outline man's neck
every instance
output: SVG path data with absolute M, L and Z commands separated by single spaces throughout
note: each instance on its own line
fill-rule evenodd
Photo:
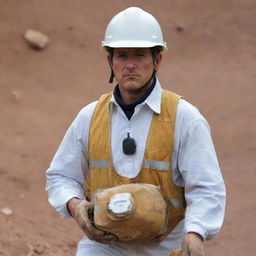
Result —
M 138 101 L 149 91 L 151 91 L 150 89 L 155 82 L 154 77 L 152 77 L 152 79 L 146 84 L 142 87 L 134 91 L 128 91 L 130 92 L 123 91 L 121 87 L 119 87 L 119 89 L 121 96 L 123 102 L 128 105 L 128 104 L 132 104 Z
M 152 83 L 150 87 L 145 91 L 143 95 L 138 98 L 136 98 L 130 105 L 128 102 L 128 104 L 124 101 L 119 89 L 118 84 L 114 90 L 114 96 L 116 101 L 120 106 L 122 108 L 128 119 L 130 119 L 134 112 L 135 107 L 139 104 L 146 100 L 146 98 L 150 95 L 154 88 L 156 83 L 156 77 L 153 77 Z

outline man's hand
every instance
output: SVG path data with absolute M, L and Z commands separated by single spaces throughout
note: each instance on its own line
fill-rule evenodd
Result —
M 186 234 L 183 240 L 182 247 L 182 251 L 181 256 L 204 256 L 203 240 L 199 234 L 191 232 Z
M 85 200 L 81 200 L 77 198 L 73 198 L 67 202 L 67 207 L 71 215 L 90 240 L 94 240 L 101 243 L 108 243 L 112 242 L 117 241 L 117 238 L 113 235 L 111 234 L 98 229 L 92 224 L 88 216 L 88 210 L 93 208 L 93 204 L 92 203 Z
M 181 250 L 175 250 L 173 251 L 166 256 L 181 256 Z

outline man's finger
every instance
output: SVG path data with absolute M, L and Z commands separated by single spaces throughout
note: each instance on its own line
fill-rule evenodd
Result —
M 106 235 L 103 235 L 105 236 L 95 238 L 95 242 L 96 241 L 100 243 L 109 243 L 118 241 L 117 237 L 114 236 L 110 234 Z

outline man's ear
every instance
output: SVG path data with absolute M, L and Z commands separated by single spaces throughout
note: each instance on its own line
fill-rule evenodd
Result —
M 160 53 L 158 54 L 157 55 L 155 61 L 155 69 L 158 70 L 160 66 L 162 59 L 162 54 Z

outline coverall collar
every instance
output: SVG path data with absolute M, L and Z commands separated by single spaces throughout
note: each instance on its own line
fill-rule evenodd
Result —
M 147 104 L 150 109 L 157 114 L 160 114 L 161 110 L 161 93 L 162 89 L 159 81 L 156 77 L 156 84 L 152 92 L 151 93 L 141 105 L 146 104 Z M 111 110 L 114 105 L 117 106 L 118 106 L 118 104 L 115 99 L 114 95 L 113 94 L 110 101 L 110 108 Z

